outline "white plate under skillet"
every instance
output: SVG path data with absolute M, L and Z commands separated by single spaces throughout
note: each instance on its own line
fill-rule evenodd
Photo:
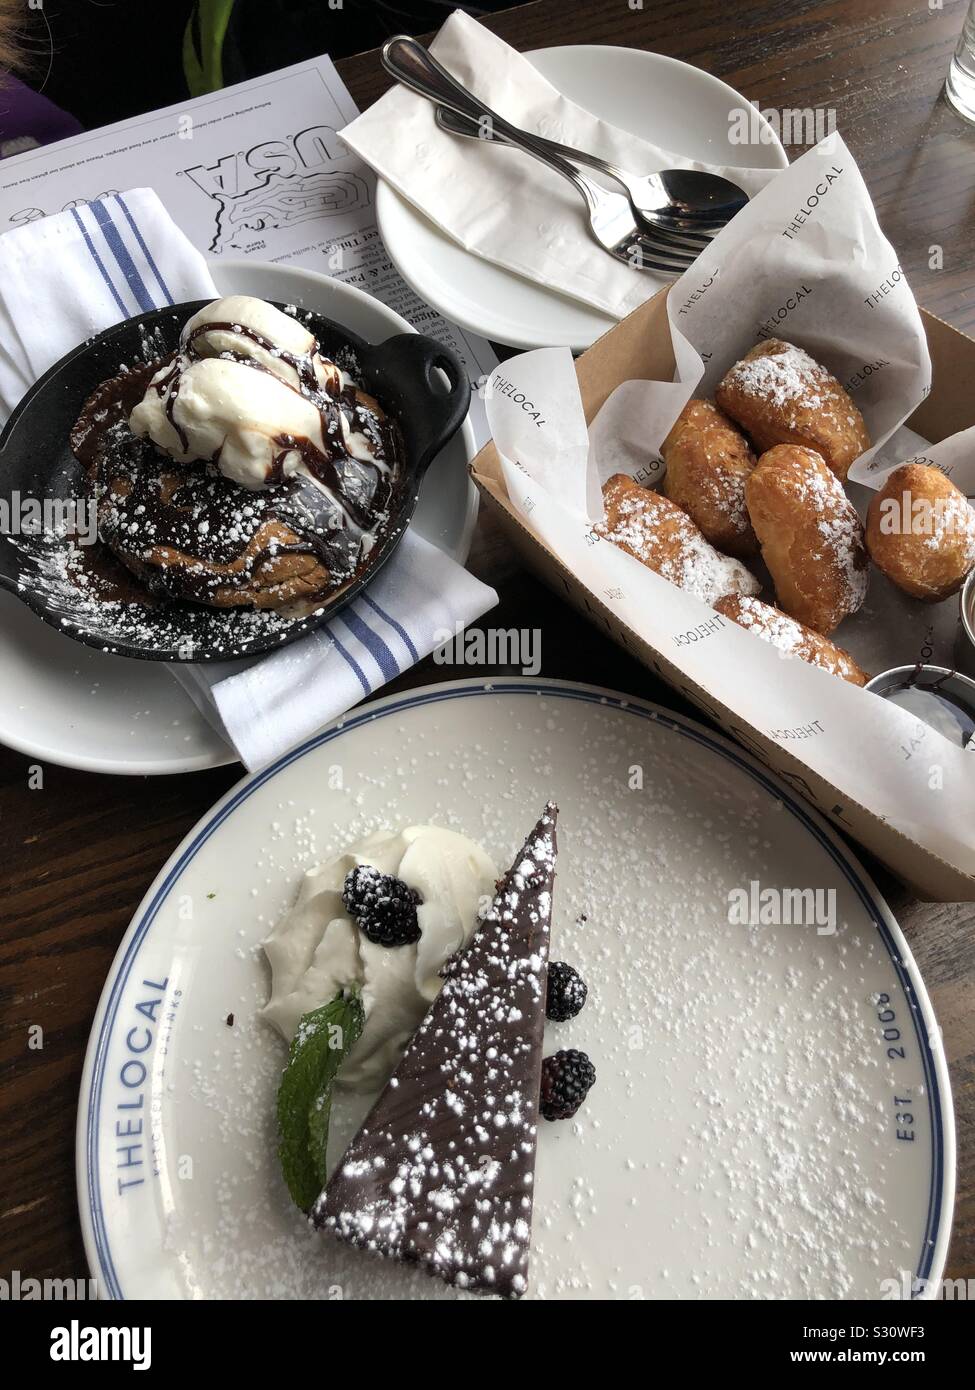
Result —
M 4 697 L 0 704 L 0 742 L 42 761 L 90 771 L 138 775 L 188 772 L 236 761 L 234 753 L 203 717 L 168 669 L 156 663 L 131 660 L 93 650 L 55 631 L 9 594 L 0 594 L 0 660 Z M 391 309 L 359 290 L 312 271 L 248 259 L 211 263 L 210 268 L 219 294 L 244 293 L 314 309 L 370 341 L 377 342 L 397 333 L 416 331 Z M 476 493 L 468 477 L 467 464 L 477 450 L 469 420 L 429 468 L 411 524 L 423 536 L 463 564 L 469 552 L 477 508 Z
M 432 1298 L 457 1296 L 430 1275 L 378 1260 L 313 1232 L 290 1204 L 276 1165 L 274 1099 L 286 1049 L 257 1015 L 269 987 L 260 941 L 293 898 L 302 871 L 371 828 L 435 821 L 474 836 L 505 869 L 550 795 L 561 805 L 552 956 L 572 962 L 589 982 L 590 1001 L 574 1021 L 546 1026 L 546 1051 L 573 1045 L 591 1054 L 598 1080 L 574 1121 L 540 1124 L 530 1296 L 549 1298 L 883 1298 L 941 1277 L 954 1192 L 954 1136 L 946 1064 L 929 1000 L 904 938 L 873 884 L 830 828 L 779 780 L 725 739 L 649 705 L 585 685 L 526 680 L 443 684 L 374 702 L 232 789 L 176 850 L 144 898 L 121 945 L 98 1008 L 84 1070 L 76 1138 L 79 1196 L 86 1251 L 103 1296 L 118 1298 Z M 330 1157 L 335 1162 L 364 1108 L 336 1101 Z M 751 901 L 782 924 L 752 925 Z
M 564 95 L 607 122 L 693 160 L 744 167 L 785 168 L 789 159 L 770 125 L 758 115 L 767 143 L 732 145 L 728 138 L 730 115 L 742 109 L 753 111 L 746 99 L 723 81 L 694 66 L 661 54 L 620 47 L 593 45 L 568 45 L 531 51 L 524 55 Z M 616 323 L 613 317 L 535 284 L 464 250 L 382 180 L 377 186 L 377 218 L 385 245 L 401 274 L 421 297 L 454 322 L 489 339 L 518 347 L 565 346 L 581 352 Z M 653 277 L 655 290 L 667 281 Z

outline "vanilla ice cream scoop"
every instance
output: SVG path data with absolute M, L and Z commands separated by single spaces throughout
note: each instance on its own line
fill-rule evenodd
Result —
M 271 481 L 292 476 L 302 464 L 302 449 L 309 445 L 324 454 L 322 415 L 314 402 L 284 383 L 278 376 L 220 357 L 207 357 L 184 365 L 174 379 L 173 364 L 167 364 L 153 377 L 142 401 L 132 411 L 128 425 L 136 435 L 148 435 L 156 445 L 179 463 L 214 459 L 223 475 L 247 489 L 261 489 Z
M 388 1078 L 442 983 L 440 971 L 450 956 L 470 943 L 480 911 L 491 902 L 498 874 L 494 864 L 476 843 L 460 833 L 431 826 L 411 826 L 395 834 L 378 831 L 344 853 L 305 873 L 294 908 L 279 922 L 263 946 L 272 970 L 272 992 L 262 1014 L 290 1041 L 303 1015 L 353 987 L 359 988 L 365 1015 L 364 1030 L 337 1073 L 338 1085 L 365 1091 L 376 1089 Z M 343 905 L 342 890 L 348 872 L 358 864 L 368 864 L 405 882 L 421 896 L 417 915 L 421 936 L 415 943 L 391 947 L 377 945 L 360 932 Z
M 177 463 L 212 462 L 229 480 L 254 491 L 301 472 L 328 489 L 334 482 L 333 460 L 348 455 L 387 471 L 381 452 L 374 447 L 378 422 L 370 441 L 369 428 L 382 415 L 377 405 L 355 389 L 350 377 L 319 353 L 317 339 L 300 322 L 264 301 L 247 296 L 229 296 L 204 307 L 183 328 L 180 351 L 156 372 L 128 420 L 133 434 L 149 438 Z
M 295 318 L 263 300 L 250 296 L 236 295 L 222 298 L 204 307 L 188 320 L 181 334 L 181 348 L 191 359 L 224 356 L 239 362 L 253 363 L 293 387 L 338 391 L 351 380 L 333 363 L 321 356 L 316 337 Z

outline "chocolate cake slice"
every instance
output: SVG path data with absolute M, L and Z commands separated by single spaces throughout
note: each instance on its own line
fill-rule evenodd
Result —
M 401 1062 L 341 1160 L 312 1212 L 314 1223 L 347 1242 L 386 1257 L 418 1263 L 454 1286 L 518 1298 L 527 1287 L 552 898 L 556 853 L 556 807 L 550 802 L 499 887 L 468 948 L 450 962 L 442 989 L 408 1045 Z

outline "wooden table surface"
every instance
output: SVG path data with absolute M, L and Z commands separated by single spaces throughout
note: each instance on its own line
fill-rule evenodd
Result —
M 68 1277 L 85 1273 L 74 1181 L 74 1127 L 78 1088 L 88 1032 L 106 973 L 132 914 L 148 885 L 177 842 L 240 775 L 238 767 L 157 779 L 99 776 L 45 766 L 42 789 L 29 789 L 29 759 L 0 747 L 0 850 L 5 864 L 0 899 L 0 1276 Z M 867 180 L 883 226 L 898 249 L 920 304 L 975 334 L 975 133 L 946 108 L 939 94 L 968 0 L 947 0 L 940 9 L 921 0 L 648 0 L 636 10 L 624 0 L 542 0 L 495 15 L 487 24 L 519 50 L 576 42 L 647 48 L 687 60 L 725 79 L 764 108 L 831 108 Z M 975 906 L 916 904 L 885 874 L 879 873 L 930 989 L 949 1057 L 958 1127 L 958 1193 L 948 1275 L 975 1278 Z M 492 625 L 542 628 L 543 675 L 596 681 L 679 708 L 673 694 L 513 564 L 501 538 L 480 524 L 471 567 L 499 589 L 503 604 L 487 620 Z M 388 85 L 374 52 L 337 64 L 360 108 L 370 104 Z M 451 677 L 451 668 L 425 661 L 392 689 Z M 29 1048 L 30 1028 L 43 1027 L 43 1049 Z

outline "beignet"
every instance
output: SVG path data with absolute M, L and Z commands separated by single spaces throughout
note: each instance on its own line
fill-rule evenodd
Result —
M 893 471 L 872 498 L 867 516 L 866 541 L 871 558 L 893 583 L 912 596 L 932 603 L 956 593 L 975 564 L 975 511 L 961 491 L 934 466 L 908 462 Z
M 707 540 L 719 550 L 745 558 L 757 553 L 758 543 L 748 517 L 744 492 L 745 480 L 755 465 L 756 458 L 746 439 L 722 411 L 710 401 L 693 399 L 687 403 L 661 447 L 661 453 L 667 466 L 663 487 L 665 495 L 684 510 L 698 526 Z
M 867 558 L 862 523 L 839 481 L 816 451 L 792 445 L 778 445 L 764 453 L 746 482 L 746 502 L 766 565 L 774 581 L 778 604 L 787 614 L 822 634 L 829 634 L 844 618 L 860 609 L 867 591 Z
M 830 372 L 801 349 L 782 340 L 772 339 L 759 343 L 729 370 L 715 391 L 717 405 L 746 431 L 760 453 L 778 444 L 792 443 L 817 450 L 837 477 L 844 481 L 854 460 L 870 446 L 871 441 L 862 416 L 841 384 Z
M 773 606 L 751 596 L 725 595 L 714 604 L 716 611 L 786 653 L 861 687 L 870 679 L 848 653 L 827 638 L 800 623 Z
M 730 593 L 758 593 L 760 585 L 741 561 L 721 554 L 711 545 L 688 515 L 667 498 L 638 484 L 628 475 L 616 474 L 604 485 L 603 496 L 606 507 L 606 520 L 595 527 L 596 533 L 627 552 L 678 587 L 691 592 L 711 606 L 722 595 Z

